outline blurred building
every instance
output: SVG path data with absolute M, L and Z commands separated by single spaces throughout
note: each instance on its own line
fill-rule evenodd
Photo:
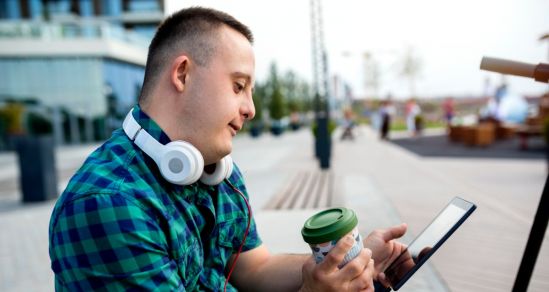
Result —
M 71 122 L 71 140 L 90 140 L 94 130 L 92 120 L 98 117 L 107 117 L 114 111 L 121 111 L 135 102 L 142 84 L 146 60 L 147 48 L 158 25 L 164 18 L 164 5 L 162 0 L 0 0 L 0 100 L 32 100 L 51 109 L 58 114 L 59 111 L 85 120 L 84 132 Z M 57 140 L 61 143 L 67 135 L 59 132 L 63 130 L 62 119 L 53 117 Z

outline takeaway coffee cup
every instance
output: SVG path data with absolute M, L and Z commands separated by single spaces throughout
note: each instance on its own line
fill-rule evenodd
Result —
M 348 252 L 339 266 L 340 268 L 359 255 L 363 247 L 362 238 L 359 233 L 358 228 L 358 220 L 355 212 L 350 209 L 340 207 L 326 210 L 320 212 L 307 219 L 301 231 L 304 241 L 308 243 L 312 249 L 313 255 L 317 264 L 323 261 L 328 252 L 336 245 L 339 239 L 350 233 L 355 240 L 353 247 Z

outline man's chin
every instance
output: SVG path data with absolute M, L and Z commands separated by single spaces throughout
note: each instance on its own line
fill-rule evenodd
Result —
M 217 152 L 212 159 L 212 160 L 207 161 L 206 157 L 204 157 L 205 161 L 205 165 L 217 163 L 218 162 L 225 157 L 230 154 L 231 154 L 232 147 L 228 147 L 230 148 L 225 149 L 222 151 Z

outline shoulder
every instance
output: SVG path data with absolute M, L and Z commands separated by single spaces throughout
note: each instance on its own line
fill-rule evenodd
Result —
M 109 202 L 98 200 L 98 202 L 107 203 L 114 203 L 121 200 L 126 200 L 138 206 L 145 204 L 145 200 L 139 200 L 135 199 L 145 196 L 151 196 L 152 183 L 153 179 L 148 179 L 151 175 L 142 158 L 140 158 L 132 143 L 118 129 L 110 139 L 94 151 L 77 171 L 70 180 L 66 188 L 57 202 L 52 217 L 72 202 L 93 200 L 94 197 L 100 198 L 103 197 L 118 201 Z

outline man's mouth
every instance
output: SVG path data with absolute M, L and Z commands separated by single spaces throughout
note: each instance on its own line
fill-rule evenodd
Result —
M 240 131 L 241 127 L 237 126 L 233 124 L 229 124 L 229 129 L 230 127 L 232 136 L 235 136 L 238 131 Z

